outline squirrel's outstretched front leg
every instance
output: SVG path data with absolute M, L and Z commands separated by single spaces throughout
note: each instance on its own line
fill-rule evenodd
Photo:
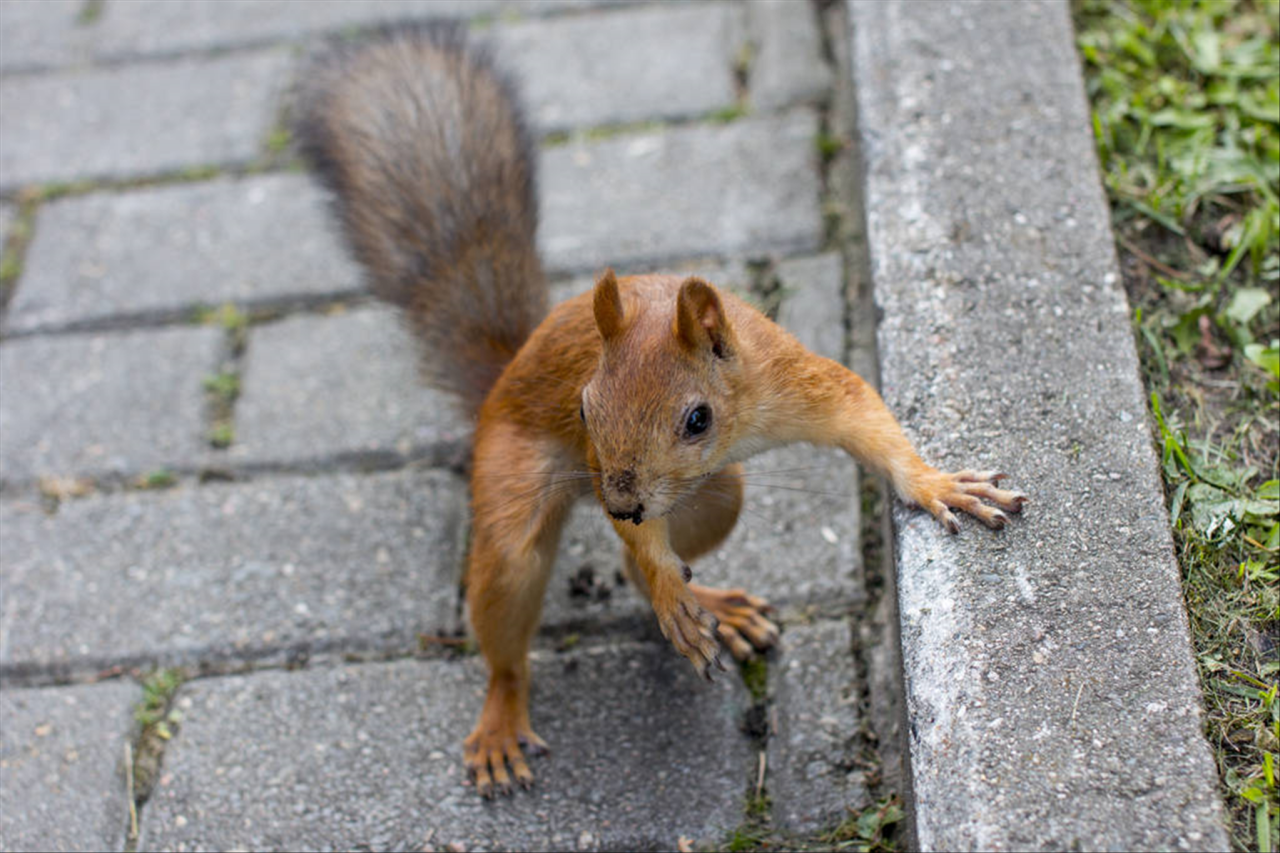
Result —
M 876 391 L 856 374 L 836 362 L 812 356 L 801 376 L 789 386 L 801 416 L 791 419 L 787 438 L 840 447 L 865 464 L 888 477 L 901 498 L 930 512 L 952 533 L 959 532 L 959 524 L 951 509 L 958 509 L 974 516 L 993 529 L 1003 528 L 1009 519 L 1005 512 L 1017 513 L 1028 500 L 1024 493 L 997 488 L 995 484 L 1007 475 L 991 471 L 943 472 L 923 462 Z

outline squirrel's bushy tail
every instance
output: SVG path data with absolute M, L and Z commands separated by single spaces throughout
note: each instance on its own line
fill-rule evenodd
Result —
M 486 51 L 468 43 L 459 25 L 435 25 L 385 30 L 366 40 L 335 44 L 314 58 L 298 89 L 296 133 L 302 152 L 334 196 L 334 208 L 353 253 L 365 269 L 372 292 L 399 307 L 425 350 L 424 368 L 431 384 L 458 395 L 468 415 L 476 413 L 494 381 L 547 312 L 547 287 L 536 249 L 537 202 L 535 148 L 509 82 L 496 71 Z

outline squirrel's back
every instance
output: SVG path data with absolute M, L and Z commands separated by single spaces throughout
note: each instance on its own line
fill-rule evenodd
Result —
M 481 48 L 468 44 L 459 25 L 434 25 L 384 30 L 370 39 L 336 43 L 314 59 L 299 91 L 296 133 L 303 153 L 334 197 L 334 208 L 355 257 L 367 271 L 369 287 L 380 297 L 400 307 L 425 351 L 424 369 L 435 386 L 457 393 L 469 415 L 476 412 L 494 381 L 547 312 L 547 288 L 536 250 L 537 201 L 535 148 L 511 87 Z

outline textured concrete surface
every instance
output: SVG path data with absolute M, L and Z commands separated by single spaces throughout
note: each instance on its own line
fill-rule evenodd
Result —
M 742 798 L 755 760 L 749 739 L 738 730 L 746 700 L 744 688 L 728 677 L 708 685 L 664 645 L 627 645 L 540 657 L 533 665 L 532 724 L 554 752 L 532 762 L 535 788 L 486 803 L 465 785 L 460 746 L 482 704 L 485 675 L 479 660 L 403 662 L 227 678 L 188 684 L 178 695 L 184 728 L 166 752 L 165 776 L 148 805 L 140 850 L 255 849 L 445 849 L 452 844 L 468 850 L 671 850 L 680 836 L 719 843 L 742 818 Z
M 228 456 L 235 461 L 303 463 L 348 455 L 389 454 L 405 457 L 457 452 L 470 437 L 471 425 L 456 412 L 451 397 L 426 387 L 418 375 L 418 350 L 391 310 L 372 306 L 332 316 L 298 316 L 254 328 L 250 335 L 242 372 L 242 394 L 236 408 L 236 441 Z
M 292 295 L 315 296 L 359 289 L 361 276 L 336 239 L 319 189 L 306 175 L 278 174 L 236 179 L 229 178 L 60 200 L 43 207 L 37 216 L 22 281 L 7 311 L 6 331 L 22 331 L 96 321 L 115 316 L 177 311 L 199 304 L 245 303 Z
M 1147 427 L 1126 302 L 1119 284 L 1105 200 L 1098 179 L 1068 8 L 1065 4 L 851 3 L 857 92 L 866 166 L 869 239 L 876 298 L 885 315 L 879 331 L 882 377 L 888 400 L 927 457 L 946 467 L 999 468 L 1032 497 L 1025 516 L 996 534 L 969 520 L 954 538 L 923 513 L 896 510 L 897 571 L 919 846 L 933 849 L 1227 849 L 1213 761 L 1201 732 L 1199 694 L 1158 473 Z
M 792 832 L 816 832 L 833 829 L 867 801 L 865 778 L 858 767 L 858 697 L 852 653 L 852 637 L 847 620 L 838 620 L 789 628 L 783 637 L 782 646 L 770 669 L 774 692 L 773 707 L 777 728 L 768 741 L 769 790 L 777 825 Z
M 704 255 L 795 253 L 815 250 L 823 239 L 815 143 L 817 125 L 813 113 L 802 111 L 778 117 L 739 120 L 723 125 L 683 127 L 627 135 L 595 142 L 578 141 L 544 151 L 539 172 L 543 201 L 539 244 L 548 269 L 561 272 L 595 271 L 609 264 L 622 265 Z
M 826 95 L 831 85 L 832 70 L 824 61 L 816 7 L 812 4 L 797 3 L 792 0 L 756 0 L 746 5 L 749 34 L 753 47 L 749 65 L 751 106 L 759 110 L 771 110 L 797 102 L 814 102 Z
M 3 601 L 0 668 L 16 674 L 45 669 L 81 671 L 123 660 L 177 663 L 244 658 L 291 659 L 298 649 L 416 648 L 418 633 L 437 634 L 455 629 L 465 505 L 465 486 L 448 472 L 410 471 L 362 476 L 281 477 L 254 483 L 183 486 L 169 490 L 92 496 L 64 502 L 52 517 L 30 502 L 0 502 L 4 530 Z
M 0 251 L 3 251 L 3 247 L 7 242 L 17 215 L 17 209 L 14 205 L 7 203 L 0 203 Z
M 70 63 L 83 60 L 87 56 L 91 35 L 90 29 L 78 23 L 84 4 L 79 0 L 11 0 L 0 5 L 0 72 Z
M 41 182 L 146 175 L 205 165 L 245 163 L 260 155 L 274 122 L 280 89 L 285 82 L 287 54 L 279 49 L 217 58 L 186 58 L 166 63 L 77 70 L 44 75 L 11 76 L 0 79 L 0 101 L 4 104 L 5 120 L 0 126 L 0 189 Z
M 46 475 L 107 474 L 137 474 L 161 467 L 191 467 L 203 459 L 207 450 L 203 379 L 218 370 L 222 349 L 222 332 L 207 328 L 175 328 L 59 338 L 16 339 L 0 343 L 0 481 L 15 482 Z
M 631 122 L 699 117 L 735 104 L 734 56 L 743 8 L 724 4 L 693 4 L 677 7 L 641 6 L 589 16 L 571 16 L 492 28 L 495 53 L 522 87 L 530 120 L 540 132 Z
M 0 695 L 0 847 L 6 851 L 39 850 L 89 851 L 123 849 L 128 822 L 128 804 L 123 770 L 124 748 L 133 735 L 133 706 L 141 697 L 141 690 L 129 681 L 115 681 L 96 684 L 44 689 L 6 688 Z
M 95 27 L 94 52 L 101 57 L 115 58 L 223 48 L 278 41 L 289 41 L 324 32 L 344 33 L 385 23 L 442 18 L 471 18 L 486 21 L 506 21 L 563 10 L 584 9 L 608 0 L 361 0 L 357 2 L 318 2 L 301 5 L 293 0 L 197 0 L 176 4 L 167 0 L 132 0 L 108 3 Z

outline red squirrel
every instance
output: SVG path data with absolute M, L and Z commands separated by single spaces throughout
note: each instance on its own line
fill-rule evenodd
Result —
M 384 31 L 368 41 L 337 43 L 314 60 L 298 94 L 300 149 L 333 195 L 335 213 L 374 293 L 397 306 L 422 346 L 427 380 L 454 394 L 475 423 L 471 480 L 472 534 L 465 581 L 471 624 L 489 669 L 488 693 L 475 728 L 464 742 L 464 761 L 479 793 L 488 797 L 534 780 L 524 754 L 546 749 L 529 723 L 529 652 L 563 522 L 575 500 L 594 494 L 623 542 L 627 575 L 650 602 L 662 634 L 706 678 L 718 666 L 721 641 L 738 657 L 771 646 L 779 636 L 759 597 L 691 584 L 688 563 L 718 546 L 732 530 L 742 505 L 742 461 L 763 450 L 792 441 L 839 447 L 890 481 L 901 499 L 929 511 L 951 532 L 959 531 L 955 508 L 1000 529 L 1027 498 L 994 485 L 1004 475 L 978 471 L 942 472 L 922 462 L 875 390 L 843 365 L 812 353 L 757 309 L 697 276 L 600 274 L 593 290 L 548 310 L 548 289 L 535 244 L 537 213 L 535 146 L 511 86 L 485 50 L 467 43 L 459 26 L 433 25 Z

